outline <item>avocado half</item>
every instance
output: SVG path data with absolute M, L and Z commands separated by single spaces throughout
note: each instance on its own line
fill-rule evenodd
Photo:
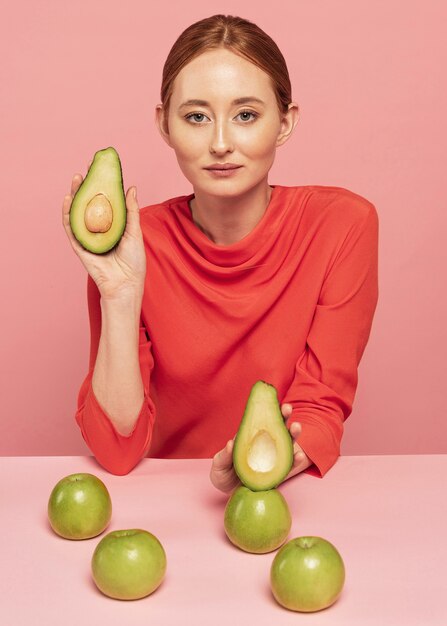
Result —
M 236 473 L 245 486 L 254 491 L 268 490 L 279 485 L 291 470 L 293 463 L 293 441 L 284 421 L 278 400 L 276 388 L 272 385 L 263 381 L 257 381 L 253 386 L 250 392 L 245 411 L 235 438 L 233 450 L 233 464 Z
M 117 152 L 112 146 L 96 152 L 85 178 L 81 184 L 72 201 L 70 212 L 70 224 L 72 232 L 77 240 L 86 250 L 98 254 L 106 253 L 114 247 L 120 240 L 125 230 L 127 213 L 125 195 L 123 186 L 121 162 Z

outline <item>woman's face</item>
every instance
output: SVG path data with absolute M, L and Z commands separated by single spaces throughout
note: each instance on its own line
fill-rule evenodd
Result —
M 218 49 L 205 52 L 194 59 L 180 71 L 174 82 L 167 121 L 168 133 L 164 129 L 161 105 L 157 106 L 157 118 L 161 134 L 167 143 L 174 149 L 181 170 L 196 190 L 206 194 L 218 196 L 230 196 L 242 194 L 266 178 L 274 160 L 276 148 L 287 140 L 298 120 L 298 107 L 294 103 L 286 114 L 281 117 L 269 76 L 254 64 L 226 49 Z M 217 163 L 232 163 L 240 166 L 231 176 L 223 177 L 215 175 L 205 168 Z M 242 98 L 257 98 L 260 102 L 250 100 L 240 104 L 234 101 Z M 189 100 L 200 100 L 202 103 L 188 103 Z

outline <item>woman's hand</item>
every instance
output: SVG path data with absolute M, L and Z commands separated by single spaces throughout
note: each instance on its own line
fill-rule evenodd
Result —
M 210 479 L 213 485 L 218 489 L 226 493 L 231 492 L 242 484 L 235 471 L 233 465 L 233 451 L 234 439 L 230 439 L 227 443 L 224 449 L 220 450 L 213 458 L 210 474 Z M 296 422 L 291 424 L 289 431 L 294 442 L 293 446 L 294 458 L 292 467 L 289 473 L 284 479 L 285 480 L 309 467 L 312 463 L 299 445 L 296 440 L 301 432 L 301 425 Z M 285 420 L 292 414 L 292 404 L 285 403 L 281 407 L 281 412 Z
M 94 254 L 84 249 L 75 238 L 71 230 L 69 219 L 70 210 L 73 198 L 82 183 L 83 178 L 81 174 L 75 174 L 72 180 L 71 192 L 64 197 L 62 214 L 64 227 L 68 238 L 75 252 L 96 284 L 103 298 L 112 299 L 132 293 L 143 294 L 146 269 L 146 258 L 140 224 L 139 211 L 136 195 L 136 187 L 131 187 L 127 190 L 126 197 L 127 217 L 125 230 L 121 239 L 117 246 L 105 254 Z
M 234 439 L 230 439 L 224 448 L 215 454 L 212 461 L 212 465 L 210 473 L 210 480 L 215 487 L 221 491 L 227 493 L 231 492 L 242 484 L 235 471 L 233 465 L 233 451 Z
M 308 468 L 312 463 L 312 462 L 296 441 L 301 432 L 301 425 L 299 422 L 295 422 L 290 425 L 289 431 L 294 442 L 293 445 L 294 458 L 292 468 L 284 480 L 286 480 Z M 292 412 L 293 406 L 288 403 L 284 403 L 281 407 L 281 411 L 285 420 L 289 418 Z

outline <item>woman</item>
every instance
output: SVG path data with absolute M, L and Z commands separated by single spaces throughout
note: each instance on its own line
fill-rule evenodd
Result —
M 79 393 L 76 418 L 83 436 L 99 462 L 112 473 L 127 474 L 144 455 L 168 458 L 213 458 L 209 477 L 217 488 L 227 493 L 240 484 L 232 465 L 232 444 L 252 385 L 260 378 L 276 386 L 284 419 L 294 441 L 294 465 L 287 478 L 305 470 L 322 477 L 338 458 L 344 420 L 350 415 L 357 383 L 357 368 L 367 342 L 378 297 L 377 276 L 378 217 L 374 206 L 365 198 L 339 187 L 269 185 L 268 176 L 277 148 L 289 139 L 298 121 L 298 106 L 292 101 L 290 81 L 283 56 L 271 38 L 251 22 L 232 16 L 215 15 L 193 24 L 183 32 L 172 47 L 164 67 L 160 103 L 156 108 L 156 119 L 162 137 L 175 152 L 179 166 L 195 191 L 139 210 L 134 186 L 126 191 L 128 222 L 119 246 L 105 255 L 93 255 L 80 247 L 70 231 L 69 214 L 72 199 L 83 178 L 75 174 L 63 207 L 65 231 L 88 273 L 88 297 L 91 331 L 90 367 Z

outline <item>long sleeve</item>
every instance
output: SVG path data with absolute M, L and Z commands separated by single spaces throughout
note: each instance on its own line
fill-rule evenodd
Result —
M 282 401 L 292 404 L 293 410 L 287 424 L 297 421 L 301 423 L 302 429 L 298 442 L 314 465 L 306 471 L 322 477 L 338 459 L 344 422 L 351 412 L 358 381 L 357 370 L 370 334 L 372 322 L 378 299 L 378 216 L 375 208 L 371 203 L 369 211 L 351 227 L 337 255 L 324 280 L 304 350 L 297 362 L 293 380 Z
M 139 359 L 144 388 L 144 400 L 133 431 L 127 437 L 119 433 L 95 396 L 92 386 L 92 379 L 101 332 L 101 319 L 100 294 L 93 280 L 88 276 L 87 288 L 91 339 L 90 348 L 89 371 L 81 386 L 78 396 L 77 410 L 75 417 L 85 441 L 97 460 L 105 469 L 114 474 L 121 475 L 127 474 L 146 454 L 150 446 L 155 414 L 154 405 L 149 395 L 150 374 L 153 367 L 153 359 L 151 351 L 151 344 L 147 336 L 144 326 L 140 324 L 139 345 Z

